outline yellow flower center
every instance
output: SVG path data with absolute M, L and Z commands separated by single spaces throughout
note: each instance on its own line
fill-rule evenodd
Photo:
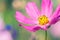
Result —
M 42 17 L 41 15 L 38 19 L 39 25 L 44 25 L 48 23 L 49 22 L 48 17 L 47 18 L 44 14 Z

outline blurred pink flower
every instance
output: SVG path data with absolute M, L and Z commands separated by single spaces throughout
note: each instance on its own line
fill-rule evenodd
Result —
M 4 31 L 0 31 L 0 40 L 13 40 L 11 35 L 10 32 L 6 31 L 8 30 L 2 30 Z
M 25 8 L 28 15 L 29 16 L 31 17 L 29 18 L 27 17 L 22 14 L 21 12 L 17 11 L 16 10 L 16 15 L 15 16 L 17 21 L 22 23 L 29 24 L 31 25 L 27 26 L 22 24 L 19 25 L 26 29 L 30 31 L 33 31 L 34 32 L 40 29 L 47 30 L 48 27 L 52 24 L 56 23 L 58 21 L 60 14 L 60 5 L 58 6 L 54 13 L 53 12 L 53 2 L 52 4 L 51 0 L 42 0 L 41 9 L 41 11 L 39 10 L 34 2 L 28 2 Z
M 5 24 L 1 15 L 0 16 L 0 40 L 13 40 L 11 35 L 9 31 L 5 30 Z
M 49 30 L 51 34 L 55 37 L 60 37 L 60 22 L 59 20 L 56 24 L 52 25 L 51 24 L 51 28 Z
M 0 14 L 0 30 L 4 29 L 5 24 L 4 23 L 2 18 Z

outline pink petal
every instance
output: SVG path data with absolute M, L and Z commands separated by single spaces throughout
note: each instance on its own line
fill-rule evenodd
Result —
M 21 24 L 18 26 L 21 26 L 27 30 L 31 32 L 37 32 L 35 31 L 40 30 L 40 27 L 38 26 L 25 26 Z
M 48 24 L 41 26 L 40 24 L 41 29 L 43 30 L 47 30 L 49 28 L 50 24 L 48 22 Z
M 17 11 L 16 10 L 16 15 L 15 16 L 17 21 L 22 23 L 31 24 L 35 24 L 35 22 L 33 20 L 29 19 L 23 15 L 22 14 L 21 12 Z
M 54 23 L 56 23 L 59 19 L 60 21 L 59 17 L 60 19 L 60 5 L 59 5 L 53 14 L 51 18 L 52 21 L 51 24 Z
M 37 19 L 38 15 L 40 15 L 40 12 L 37 7 L 35 3 L 33 2 L 29 2 L 26 6 L 26 10 L 28 15 L 33 19 L 35 19 L 33 20 Z
M 52 16 L 54 17 L 58 17 L 56 16 L 60 15 L 60 6 L 59 4 Z
M 51 26 L 50 30 L 49 30 L 51 34 L 55 37 L 60 37 L 60 21 L 58 21 L 58 22 Z
M 52 0 L 42 0 L 42 14 L 40 15 L 47 15 L 45 16 L 50 17 L 52 13 L 53 5 L 51 1 Z

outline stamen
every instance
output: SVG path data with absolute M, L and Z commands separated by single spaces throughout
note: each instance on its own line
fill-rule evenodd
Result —
M 48 23 L 49 22 L 48 17 L 47 18 L 44 14 L 42 17 L 41 15 L 38 19 L 39 25 L 44 25 Z

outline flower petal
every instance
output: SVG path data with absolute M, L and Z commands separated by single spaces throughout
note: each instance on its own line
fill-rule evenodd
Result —
M 42 30 L 47 30 L 49 28 L 50 24 L 49 23 L 43 26 L 40 26 Z
M 42 14 L 40 15 L 47 15 L 45 16 L 50 17 L 52 13 L 52 12 L 53 8 L 52 10 L 53 6 L 53 2 L 52 4 L 51 0 L 42 0 Z
M 50 23 L 52 24 L 56 23 L 60 18 L 60 5 L 59 5 L 56 10 L 53 14 L 51 18 L 52 22 Z
M 21 24 L 18 25 L 21 26 L 27 30 L 31 32 L 37 32 L 35 31 L 40 30 L 40 27 L 38 26 L 25 26 Z
M 38 16 L 40 13 L 40 12 L 37 7 L 35 3 L 33 2 L 29 2 L 26 6 L 26 11 L 31 18 L 35 20 Z
M 17 21 L 22 23 L 31 24 L 35 24 L 33 20 L 29 19 L 23 15 L 22 14 L 21 12 L 17 11 L 16 10 L 16 15 L 15 16 Z

